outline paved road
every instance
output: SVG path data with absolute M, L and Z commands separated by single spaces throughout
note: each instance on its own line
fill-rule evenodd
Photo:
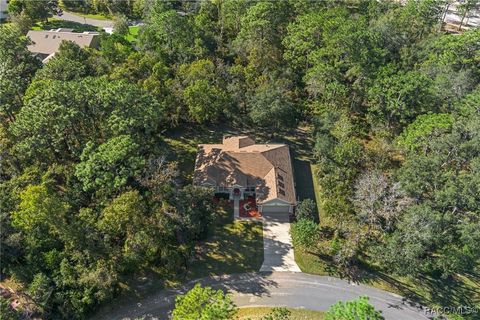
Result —
M 62 15 L 60 16 L 54 16 L 54 18 L 62 20 L 71 21 L 84 24 L 87 24 L 102 28 L 112 28 L 114 23 L 110 20 L 101 20 L 89 18 L 87 18 L 68 12 L 64 11 Z
M 381 310 L 386 320 L 411 320 L 432 319 L 421 307 L 404 301 L 400 296 L 363 285 L 354 285 L 342 279 L 291 272 L 276 272 L 272 273 L 250 273 L 208 278 L 190 282 L 177 290 L 166 290 L 148 298 L 137 301 L 131 305 L 116 305 L 112 303 L 111 310 L 103 310 L 102 314 L 98 314 L 94 319 L 133 319 L 144 316 L 148 319 L 166 319 L 174 303 L 175 296 L 186 291 L 198 282 L 232 293 L 234 302 L 240 307 L 247 306 L 285 306 L 315 310 L 327 310 L 329 306 L 340 300 L 351 300 L 363 295 L 369 296 L 371 302 L 377 309 Z
M 270 272 L 273 271 L 283 271 L 302 272 L 294 260 L 294 254 L 291 236 L 290 235 L 290 230 L 289 213 L 263 213 L 263 233 L 264 255 L 264 261 L 261 267 L 260 271 Z

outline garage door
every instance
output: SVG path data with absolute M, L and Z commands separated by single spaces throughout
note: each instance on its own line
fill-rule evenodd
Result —
M 289 211 L 289 205 L 285 206 L 286 205 L 280 206 L 282 205 L 263 205 L 262 208 L 262 212 L 267 213 L 288 213 Z

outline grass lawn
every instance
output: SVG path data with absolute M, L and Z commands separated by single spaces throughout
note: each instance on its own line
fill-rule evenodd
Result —
M 140 26 L 130 26 L 129 29 L 129 34 L 126 35 L 125 38 L 127 41 L 132 42 L 136 41 L 137 38 L 139 33 Z
M 258 271 L 263 263 L 263 234 L 261 222 L 255 221 L 234 221 L 231 207 L 225 204 L 211 230 L 211 234 L 207 240 L 197 245 L 195 259 L 189 268 L 188 279 L 194 279 L 214 275 L 238 273 Z
M 73 29 L 74 32 L 95 31 L 99 31 L 100 30 L 96 26 L 69 21 L 62 20 L 56 19 L 50 19 L 47 23 L 39 22 L 35 24 L 32 28 L 32 30 L 48 30 L 62 28 L 66 28 Z
M 63 11 L 65 11 L 75 15 L 87 18 L 98 20 L 112 20 L 112 17 L 104 14 L 94 14 L 88 13 L 76 12 L 65 10 Z
M 273 308 L 267 307 L 247 307 L 245 308 L 240 308 L 236 318 L 239 320 L 245 320 L 249 319 L 254 320 L 258 320 L 272 311 Z M 291 317 L 288 319 L 295 320 L 320 320 L 324 318 L 324 312 L 302 309 L 291 308 L 287 308 L 291 313 Z

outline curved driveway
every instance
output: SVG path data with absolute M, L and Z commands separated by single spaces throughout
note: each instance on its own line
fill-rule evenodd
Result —
M 363 285 L 355 285 L 343 280 L 331 277 L 318 276 L 301 273 L 289 272 L 275 272 L 271 273 L 254 273 L 230 275 L 219 277 L 212 277 L 190 282 L 176 290 L 163 290 L 157 294 L 128 305 L 115 305 L 115 301 L 111 304 L 113 310 L 106 310 L 97 315 L 96 319 L 133 319 L 144 316 L 148 319 L 166 319 L 173 306 L 176 294 L 185 292 L 197 282 L 232 293 L 234 302 L 240 307 L 247 306 L 285 306 L 297 308 L 304 308 L 314 310 L 327 310 L 329 306 L 340 300 L 351 300 L 363 295 L 368 296 L 372 304 L 380 311 L 381 310 L 386 320 L 410 320 L 431 319 L 433 316 L 426 313 L 422 307 L 406 301 L 400 296 Z

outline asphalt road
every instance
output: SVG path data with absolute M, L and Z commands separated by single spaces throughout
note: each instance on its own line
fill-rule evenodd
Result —
M 407 320 L 430 319 L 434 316 L 428 314 L 422 307 L 409 302 L 397 295 L 366 286 L 351 284 L 347 281 L 335 278 L 291 272 L 274 272 L 272 273 L 253 273 L 232 275 L 202 279 L 198 281 L 193 281 L 176 290 L 164 290 L 152 296 L 135 302 L 130 305 L 115 305 L 114 301 L 110 310 L 104 310 L 94 318 L 97 319 L 132 319 L 143 316 L 147 319 L 166 319 L 173 306 L 176 295 L 186 291 L 198 282 L 232 293 L 234 301 L 238 307 L 249 306 L 285 306 L 297 308 L 304 308 L 314 310 L 327 310 L 329 306 L 340 300 L 351 300 L 363 295 L 369 296 L 371 302 L 377 309 L 382 311 L 384 317 L 388 320 Z
M 97 20 L 99 19 L 86 18 L 69 12 L 63 11 L 62 15 L 58 16 L 54 16 L 54 18 L 62 20 L 71 21 L 84 24 L 87 24 L 102 28 L 109 28 L 113 27 L 113 22 L 110 20 Z

